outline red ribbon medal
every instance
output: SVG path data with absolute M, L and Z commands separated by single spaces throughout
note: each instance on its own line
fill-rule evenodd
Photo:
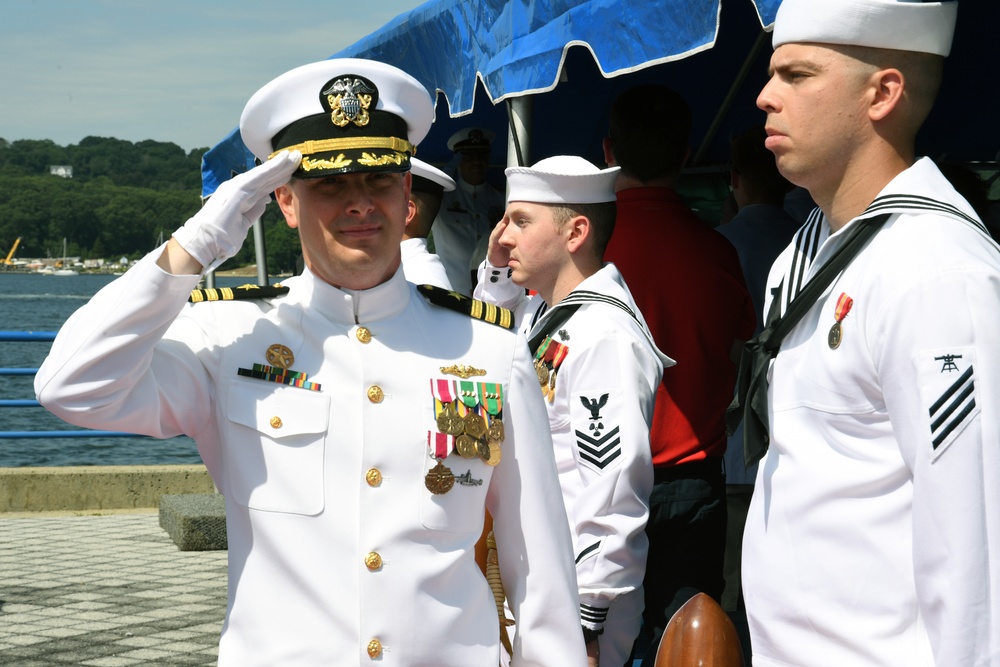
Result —
M 843 292 L 839 297 L 836 304 L 834 316 L 836 321 L 832 326 L 828 334 L 828 344 L 831 349 L 836 349 L 840 346 L 843 335 L 843 329 L 842 322 L 853 306 L 853 299 Z

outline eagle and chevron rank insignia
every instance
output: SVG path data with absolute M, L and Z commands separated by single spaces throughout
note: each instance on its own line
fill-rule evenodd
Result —
M 592 393 L 576 394 L 571 402 L 570 409 L 572 423 L 581 464 L 598 472 L 602 472 L 622 456 L 622 449 L 620 429 L 622 413 L 622 399 L 620 391 L 604 392 L 596 391 Z

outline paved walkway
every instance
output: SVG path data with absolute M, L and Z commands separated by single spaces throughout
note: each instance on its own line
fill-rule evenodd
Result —
M 0 519 L 0 665 L 31 667 L 74 665 L 101 667 L 216 665 L 218 640 L 226 604 L 226 551 L 180 552 L 159 524 L 157 513 L 75 517 L 37 516 Z

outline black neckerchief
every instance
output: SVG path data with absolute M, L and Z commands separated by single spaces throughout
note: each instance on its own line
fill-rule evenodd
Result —
M 749 467 L 765 454 L 769 444 L 767 374 L 770 362 L 777 354 L 783 339 L 812 307 L 830 285 L 889 218 L 891 214 L 884 214 L 857 221 L 843 243 L 794 298 L 781 316 L 777 316 L 779 295 L 773 297 L 766 326 L 759 334 L 746 342 L 741 356 L 736 383 L 736 394 L 726 413 L 726 427 L 729 434 L 735 431 L 741 421 L 745 421 L 743 438 L 745 463 Z
M 952 205 L 927 197 L 909 194 L 882 195 L 873 201 L 862 214 L 840 248 L 796 294 L 795 286 L 780 285 L 778 294 L 773 297 L 764 330 L 745 343 L 740 362 L 736 385 L 736 394 L 725 415 L 727 432 L 732 435 L 741 421 L 745 421 L 743 438 L 745 463 L 749 467 L 765 454 L 769 444 L 767 389 L 767 373 L 770 362 L 777 355 L 782 341 L 868 241 L 884 224 L 891 215 L 902 213 L 907 214 L 934 213 L 956 219 L 971 225 L 986 238 L 991 239 L 983 223 Z M 784 289 L 788 292 L 784 298 L 790 301 L 780 316 L 778 303 L 782 298 L 780 291 Z

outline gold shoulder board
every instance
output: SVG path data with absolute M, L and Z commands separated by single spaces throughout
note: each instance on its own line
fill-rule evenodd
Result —
M 259 286 L 261 285 L 246 284 L 239 287 L 227 288 L 194 289 L 187 300 L 192 303 L 252 299 L 272 298 L 286 294 L 290 289 L 279 284 Z
M 444 307 L 470 316 L 474 318 L 509 330 L 514 328 L 513 315 L 511 311 L 458 293 L 430 285 L 418 285 L 418 291 L 432 304 Z

